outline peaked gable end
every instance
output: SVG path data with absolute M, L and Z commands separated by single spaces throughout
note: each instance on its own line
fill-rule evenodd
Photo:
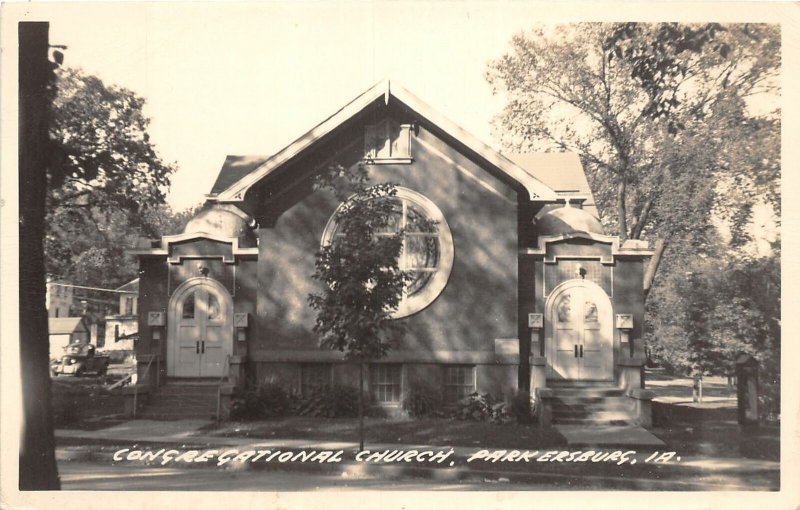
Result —
M 543 182 L 524 170 L 516 164 L 441 115 L 402 87 L 384 81 L 371 88 L 281 151 L 263 161 L 257 157 L 237 157 L 229 156 L 209 198 L 219 202 L 241 202 L 254 186 L 277 172 L 283 166 L 341 128 L 345 127 L 366 110 L 382 103 L 385 107 L 395 103 L 419 117 L 419 122 L 446 139 L 462 153 L 499 177 L 514 183 L 522 190 L 526 191 L 531 201 L 551 202 L 557 199 L 557 194 Z

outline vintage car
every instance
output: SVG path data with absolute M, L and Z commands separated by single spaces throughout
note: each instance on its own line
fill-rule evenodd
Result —
M 56 361 L 51 367 L 51 371 L 54 376 L 61 374 L 72 374 L 77 376 L 81 376 L 89 372 L 95 373 L 99 375 L 105 375 L 107 371 L 109 363 L 109 356 L 96 355 L 95 346 L 88 344 L 76 344 L 65 347 L 65 354 L 60 361 Z

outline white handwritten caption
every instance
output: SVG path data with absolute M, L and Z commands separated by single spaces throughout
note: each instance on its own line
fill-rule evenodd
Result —
M 345 450 L 250 450 L 240 451 L 235 449 L 221 450 L 192 450 L 182 451 L 173 449 L 145 450 L 124 448 L 116 451 L 113 455 L 113 460 L 117 462 L 151 462 L 165 465 L 172 462 L 181 463 L 214 463 L 218 466 L 223 466 L 229 463 L 279 463 L 298 462 L 323 464 L 328 463 L 342 463 L 345 459 Z M 480 450 L 466 457 L 466 463 L 518 463 L 522 462 L 579 463 L 595 463 L 636 464 L 638 452 L 633 450 L 625 451 L 578 451 Z M 356 453 L 353 458 L 356 462 L 373 463 L 410 463 L 433 464 L 455 466 L 453 449 L 431 450 L 411 450 L 384 450 L 374 451 L 366 450 Z M 646 463 L 660 464 L 681 460 L 674 452 L 662 452 L 656 451 L 642 460 Z

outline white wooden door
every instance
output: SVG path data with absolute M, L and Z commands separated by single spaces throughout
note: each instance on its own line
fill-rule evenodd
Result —
M 554 363 L 554 371 L 563 379 L 580 379 L 580 366 L 578 354 L 578 346 L 581 341 L 581 329 L 578 321 L 579 313 L 575 313 L 574 291 L 562 293 L 555 304 L 553 316 L 554 347 L 556 351 Z
M 553 294 L 549 315 L 551 350 L 551 377 L 559 379 L 586 380 L 611 380 L 613 376 L 613 344 L 612 313 L 609 298 L 599 289 L 579 281 L 570 285 L 566 285 Z
M 232 304 L 228 293 L 215 285 L 200 283 L 186 287 L 176 292 L 171 312 L 172 327 L 173 334 L 170 339 L 172 346 L 169 353 L 172 359 L 168 359 L 168 375 L 175 377 L 219 377 L 224 375 L 226 356 L 232 353 Z
M 223 374 L 226 355 L 231 352 L 225 348 L 229 346 L 232 340 L 232 325 L 231 314 L 226 308 L 230 305 L 210 288 L 203 288 L 200 298 L 204 300 L 203 313 L 203 331 L 200 348 L 200 377 L 219 377 Z

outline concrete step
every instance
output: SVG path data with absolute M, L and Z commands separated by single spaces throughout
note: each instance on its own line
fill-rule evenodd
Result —
M 600 410 L 596 411 L 574 410 L 561 410 L 553 413 L 554 420 L 569 419 L 582 419 L 603 421 L 606 420 L 627 420 L 633 418 L 633 413 L 628 411 Z
M 170 380 L 151 397 L 150 402 L 136 415 L 141 418 L 166 421 L 192 418 L 205 419 L 213 418 L 216 414 L 219 381 L 191 380 Z
M 217 402 L 217 395 L 207 396 L 187 396 L 189 397 L 178 395 L 154 395 L 150 402 L 162 402 L 166 404 L 182 405 L 185 404 L 201 404 L 205 402 Z
M 633 423 L 635 412 L 635 405 L 633 401 L 624 395 L 624 390 L 608 382 L 576 381 L 559 381 L 550 385 L 554 395 L 552 402 L 553 424 L 570 425 L 593 426 L 624 425 Z
M 209 409 L 217 407 L 216 401 L 212 402 L 205 402 L 185 404 L 166 404 L 162 402 L 151 402 L 147 407 L 147 409 L 162 409 L 179 411 L 185 409 Z
M 584 401 L 577 399 L 569 400 L 565 401 L 561 400 L 555 400 L 552 402 L 553 410 L 566 409 L 566 410 L 577 409 L 581 409 L 589 411 L 594 410 L 607 410 L 632 411 L 635 406 L 634 402 L 625 397 L 612 398 Z
M 632 418 L 620 419 L 605 419 L 583 418 L 562 418 L 557 420 L 553 420 L 553 425 L 578 425 L 587 427 L 606 426 L 625 426 L 634 424 Z
M 575 380 L 547 380 L 547 387 L 556 388 L 617 388 L 616 384 L 612 381 Z
M 574 394 L 564 395 L 566 394 L 555 395 L 554 401 L 566 405 L 582 405 L 605 404 L 625 403 L 630 402 L 629 398 L 623 395 L 608 395 L 600 396 L 596 395 Z
M 201 387 L 179 386 L 165 386 L 159 389 L 158 393 L 166 395 L 172 394 L 177 395 L 205 395 L 216 394 L 218 391 L 218 387 Z
M 189 419 L 211 420 L 216 418 L 216 410 L 211 412 L 201 413 L 156 413 L 143 411 L 137 414 L 137 419 L 145 419 L 157 421 L 175 421 Z
M 554 417 L 565 416 L 593 416 L 610 413 L 627 416 L 632 416 L 635 414 L 633 408 L 604 408 L 600 407 L 592 408 L 568 407 L 563 407 L 561 408 L 553 408 L 552 412 Z
M 562 387 L 554 387 L 552 389 L 553 393 L 556 398 L 574 398 L 576 397 L 585 398 L 624 397 L 624 390 L 620 388 L 584 388 Z

